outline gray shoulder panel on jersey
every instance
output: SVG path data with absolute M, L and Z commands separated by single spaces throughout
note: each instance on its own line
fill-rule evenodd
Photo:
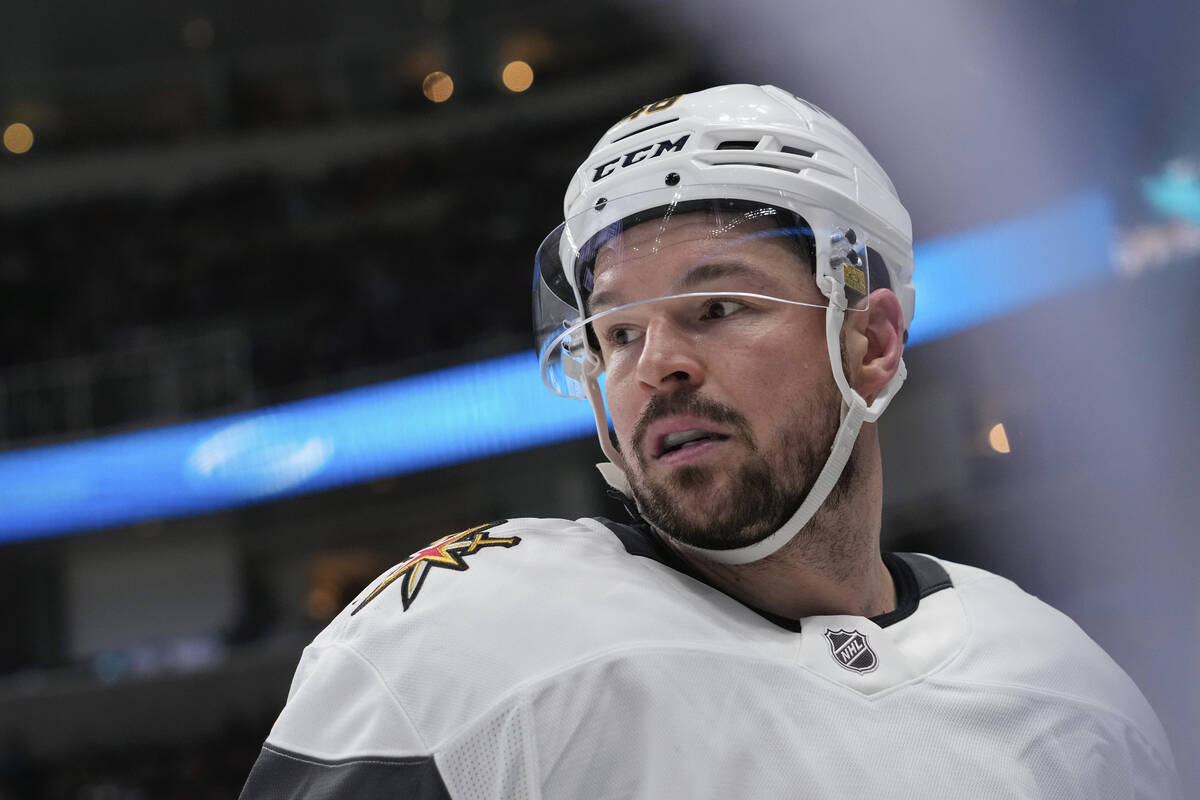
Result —
M 338 800 L 345 798 L 360 800 L 380 800 L 398 798 L 409 800 L 451 800 L 432 756 L 397 758 L 376 757 L 330 761 L 301 755 L 268 745 L 264 745 L 240 796 L 240 800 Z

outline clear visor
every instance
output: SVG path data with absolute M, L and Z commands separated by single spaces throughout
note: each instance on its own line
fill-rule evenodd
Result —
M 712 187 L 696 187 L 711 195 L 718 188 L 729 192 L 728 198 L 691 198 L 685 189 L 663 196 L 662 190 L 613 200 L 601 199 L 594 207 L 565 221 L 545 239 L 536 256 L 533 303 L 539 363 L 544 383 L 558 395 L 583 398 L 588 367 L 598 376 L 608 359 L 624 355 L 656 316 L 666 316 L 675 327 L 701 333 L 716 321 L 745 310 L 783 305 L 825 308 L 829 298 L 818 289 L 818 276 L 831 275 L 842 288 L 850 310 L 865 310 L 870 290 L 869 247 L 863 232 L 837 223 L 827 210 L 809 207 L 784 193 L 742 187 Z

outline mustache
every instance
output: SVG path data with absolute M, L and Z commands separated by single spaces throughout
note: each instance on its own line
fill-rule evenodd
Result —
M 703 396 L 694 390 L 689 390 L 651 396 L 635 424 L 632 440 L 638 459 L 643 458 L 645 439 L 650 425 L 663 418 L 675 415 L 684 415 L 702 418 L 724 427 L 734 428 L 753 448 L 754 444 L 746 417 L 732 407 Z

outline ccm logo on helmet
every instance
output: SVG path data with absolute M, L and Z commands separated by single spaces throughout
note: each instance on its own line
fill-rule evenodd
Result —
M 667 152 L 679 152 L 683 147 L 691 135 L 685 134 L 673 141 L 669 139 L 643 146 L 602 164 L 594 168 L 592 181 L 595 182 L 613 173 L 618 167 L 623 168 L 631 166 L 649 158 L 656 158 Z

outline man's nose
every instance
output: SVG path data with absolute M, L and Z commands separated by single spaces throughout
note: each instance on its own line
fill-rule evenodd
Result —
M 637 373 L 639 382 L 649 391 L 659 392 L 696 387 L 702 384 L 705 378 L 704 362 L 694 335 L 683 329 L 668 316 L 662 315 L 651 320 L 644 331 L 644 342 L 639 357 Z

